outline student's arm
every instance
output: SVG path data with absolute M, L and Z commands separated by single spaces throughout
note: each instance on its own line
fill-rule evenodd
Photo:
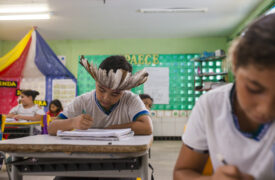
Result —
M 18 105 L 14 107 L 10 110 L 9 114 L 6 115 L 7 118 L 14 118 L 15 115 L 17 115 L 17 113 L 19 105 Z
M 135 135 L 151 135 L 152 133 L 152 122 L 150 117 L 146 114 L 144 115 L 142 115 L 137 118 L 136 121 L 129 123 L 122 124 L 118 125 L 113 125 L 106 128 L 113 129 L 130 128 L 134 131 Z
M 93 123 L 92 117 L 90 115 L 86 114 L 82 114 L 78 116 L 73 118 L 65 119 L 56 119 L 52 121 L 49 125 L 48 129 L 48 133 L 51 135 L 56 135 L 56 134 L 58 130 L 69 131 L 75 129 L 80 129 L 85 130 L 91 127 Z
M 183 145 L 176 163 L 173 174 L 173 179 L 176 180 L 183 180 L 181 179 L 188 180 L 253 180 L 254 178 L 250 175 L 243 173 L 241 173 L 239 169 L 235 166 L 231 165 L 220 166 L 215 172 L 216 173 L 211 176 L 205 176 L 201 175 L 204 167 L 206 163 L 209 156 L 208 154 L 205 154 L 191 150 L 190 148 L 185 145 Z
M 8 118 L 15 118 L 13 117 L 17 114 L 10 113 L 5 116 Z
M 189 180 L 187 179 L 192 179 L 194 180 L 199 179 L 203 180 L 204 179 L 212 179 L 209 177 L 203 177 L 199 174 L 201 174 L 209 156 L 208 154 L 199 153 L 192 150 L 185 145 L 183 143 L 183 145 L 179 154 L 174 170 L 173 177 L 174 175 L 174 180 L 179 180 L 184 179 Z
M 11 118 L 20 119 L 31 121 L 41 121 L 43 115 L 36 114 L 35 116 L 27 116 L 19 115 L 15 115 Z

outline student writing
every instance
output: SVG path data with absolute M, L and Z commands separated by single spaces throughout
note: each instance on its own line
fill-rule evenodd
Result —
M 82 57 L 81 63 L 96 81 L 96 89 L 92 91 L 75 98 L 73 102 L 66 107 L 62 113 L 58 116 L 57 120 L 53 121 L 49 126 L 48 132 L 52 135 L 56 135 L 57 130 L 87 129 L 90 128 L 130 128 L 137 134 L 148 135 L 152 133 L 152 126 L 148 111 L 139 97 L 128 90 L 143 83 L 147 80 L 148 73 L 144 70 L 141 71 L 134 75 L 132 75 L 132 65 L 122 56 L 110 56 L 101 63 L 98 70 L 92 63 L 91 65 Z
M 187 179 L 207 179 L 220 180 L 229 179 L 233 180 L 270 179 L 275 179 L 275 122 L 274 124 L 275 116 L 275 55 L 275 14 L 271 14 L 260 18 L 250 25 L 236 41 L 232 45 L 229 54 L 231 58 L 235 77 L 235 83 L 223 86 L 209 92 L 201 96 L 192 111 L 185 134 L 183 136 L 183 145 L 178 158 L 174 171 L 174 180 Z M 212 176 L 202 176 L 201 172 L 209 156 L 210 156 L 215 172 Z M 222 155 L 227 164 L 221 162 L 216 158 L 217 154 Z

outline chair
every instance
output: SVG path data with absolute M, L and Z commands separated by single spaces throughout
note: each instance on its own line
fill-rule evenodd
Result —
M 50 115 L 46 115 L 48 114 L 44 115 L 43 116 L 41 122 L 41 134 L 48 134 L 48 129 L 47 131 L 50 122 L 52 121 Z
M 5 127 L 6 123 L 6 116 L 0 114 L 0 121 L 1 129 L 0 136 L 0 140 L 11 138 L 15 138 L 27 136 L 28 135 L 25 135 L 30 133 L 30 129 L 29 127 L 27 128 L 14 126 L 10 127 Z M 41 134 L 48 134 L 48 133 L 47 129 L 49 124 L 51 121 L 51 119 L 49 115 L 43 115 L 40 122 L 37 122 L 40 124 L 41 128 Z M 22 135 L 18 134 L 21 133 Z M 14 135 L 13 136 L 13 137 L 10 136 Z
M 5 124 L 5 115 L 0 114 L 0 140 L 3 140 L 3 135 Z
M 207 163 L 206 163 L 204 168 L 203 171 L 203 175 L 209 175 L 209 176 L 213 174 L 213 167 L 211 161 L 210 157 L 209 159 L 208 157 Z

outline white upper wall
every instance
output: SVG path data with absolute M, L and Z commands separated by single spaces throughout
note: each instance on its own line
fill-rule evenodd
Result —
M 139 38 L 174 38 L 199 37 L 228 36 L 250 12 L 256 8 L 262 0 L 106 0 L 105 5 L 103 0 L 17 0 L 0 0 L 0 5 L 9 3 L 13 3 L 19 2 L 28 3 L 32 2 L 37 3 L 42 2 L 47 3 L 52 14 L 52 18 L 48 20 L 22 21 L 0 21 L 0 40 L 19 40 L 29 31 L 32 26 L 38 26 L 38 30 L 46 40 L 61 40 L 104 39 Z M 198 12 L 180 13 L 150 13 L 145 14 L 136 12 L 142 8 L 207 8 L 209 12 L 203 13 Z

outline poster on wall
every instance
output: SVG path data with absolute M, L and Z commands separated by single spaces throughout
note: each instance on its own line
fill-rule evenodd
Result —
M 144 92 L 145 94 L 149 94 L 154 100 L 154 104 L 169 104 L 169 68 L 167 67 L 149 67 L 145 68 L 149 74 L 149 75 L 148 79 L 144 85 Z
M 67 106 L 75 97 L 76 95 L 76 83 L 71 79 L 54 79 L 52 82 L 52 100 L 57 99 L 59 99 L 62 103 L 63 107 Z

